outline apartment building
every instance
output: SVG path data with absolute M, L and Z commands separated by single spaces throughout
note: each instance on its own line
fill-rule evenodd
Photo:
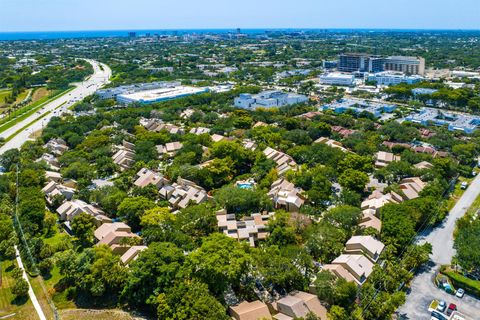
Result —
M 297 169 L 297 165 L 293 158 L 290 156 L 282 152 L 269 147 L 267 147 L 263 152 L 265 156 L 269 159 L 273 160 L 277 165 L 276 169 L 279 175 L 284 175 L 287 171 L 291 170 L 295 170 Z
M 300 188 L 298 188 L 292 183 L 283 178 L 274 181 L 272 185 L 270 190 L 267 195 L 272 199 L 275 209 L 283 209 L 290 212 L 298 212 L 303 204 L 305 203 L 305 199 L 303 195 L 302 195 L 304 191 Z
M 134 164 L 135 160 L 134 161 L 135 155 L 135 145 L 131 143 L 124 140 L 121 146 L 116 147 L 117 151 L 116 152 L 112 157 L 114 163 L 119 166 L 121 171 L 127 170 Z

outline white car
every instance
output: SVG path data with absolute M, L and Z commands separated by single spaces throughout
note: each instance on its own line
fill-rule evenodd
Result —
M 447 306 L 445 301 L 441 300 L 438 305 L 437 308 L 438 311 L 443 312 L 445 311 L 443 310 L 445 310 Z
M 463 298 L 465 292 L 464 289 L 460 288 L 456 291 L 456 294 L 455 295 L 459 298 Z
M 466 188 L 467 190 L 468 184 L 468 183 L 464 181 L 464 182 L 461 183 L 461 189 L 465 190 Z

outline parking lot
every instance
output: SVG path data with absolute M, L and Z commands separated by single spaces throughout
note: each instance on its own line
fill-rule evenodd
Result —
M 480 320 L 480 300 L 472 297 L 466 294 L 463 298 L 458 298 L 438 288 L 437 289 L 431 280 L 435 273 L 435 269 L 428 267 L 413 280 L 410 293 L 407 296 L 407 303 L 398 310 L 399 319 L 406 320 L 429 320 L 431 317 L 428 308 L 433 299 L 443 300 L 448 304 L 453 303 L 457 305 L 458 311 L 467 316 L 472 320 Z M 449 317 L 445 316 L 446 320 Z

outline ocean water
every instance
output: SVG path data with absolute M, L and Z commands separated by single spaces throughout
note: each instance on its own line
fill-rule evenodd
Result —
M 120 37 L 127 37 L 129 32 L 136 32 L 137 37 L 150 33 L 150 35 L 171 35 L 175 34 L 179 35 L 190 34 L 217 34 L 236 33 L 238 29 L 180 29 L 176 30 L 170 29 L 151 30 L 113 30 L 69 31 L 54 31 L 32 32 L 0 32 L 0 41 L 27 40 L 45 40 L 62 39 L 85 38 Z M 343 33 L 362 32 L 370 32 L 368 33 L 382 32 L 470 32 L 478 33 L 478 30 L 433 30 L 411 29 L 328 29 L 288 28 L 270 29 L 267 28 L 263 29 L 241 29 L 242 33 L 251 35 L 258 34 L 264 34 L 270 32 L 276 32 L 280 31 L 287 32 L 339 32 Z

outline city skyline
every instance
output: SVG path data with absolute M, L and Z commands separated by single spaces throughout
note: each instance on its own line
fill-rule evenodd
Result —
M 4 4 L 2 19 L 0 23 L 0 32 L 118 30 L 134 29 L 139 30 L 153 29 L 157 30 L 182 29 L 228 29 L 232 28 L 255 29 L 276 29 L 280 28 L 309 29 L 339 28 L 348 29 L 451 29 L 474 30 L 480 29 L 480 4 L 474 0 L 462 0 L 446 3 L 430 0 L 423 1 L 403 0 L 396 8 L 386 1 L 374 0 L 359 2 L 350 0 L 336 1 L 323 1 L 303 0 L 279 3 L 271 0 L 264 1 L 260 3 L 250 0 L 234 3 L 217 0 L 198 2 L 187 0 L 165 3 L 159 3 L 152 0 L 139 0 L 134 5 L 125 2 L 109 0 L 98 2 L 91 0 L 79 1 L 42 1 L 22 0 Z M 409 13 L 400 15 L 395 8 Z

